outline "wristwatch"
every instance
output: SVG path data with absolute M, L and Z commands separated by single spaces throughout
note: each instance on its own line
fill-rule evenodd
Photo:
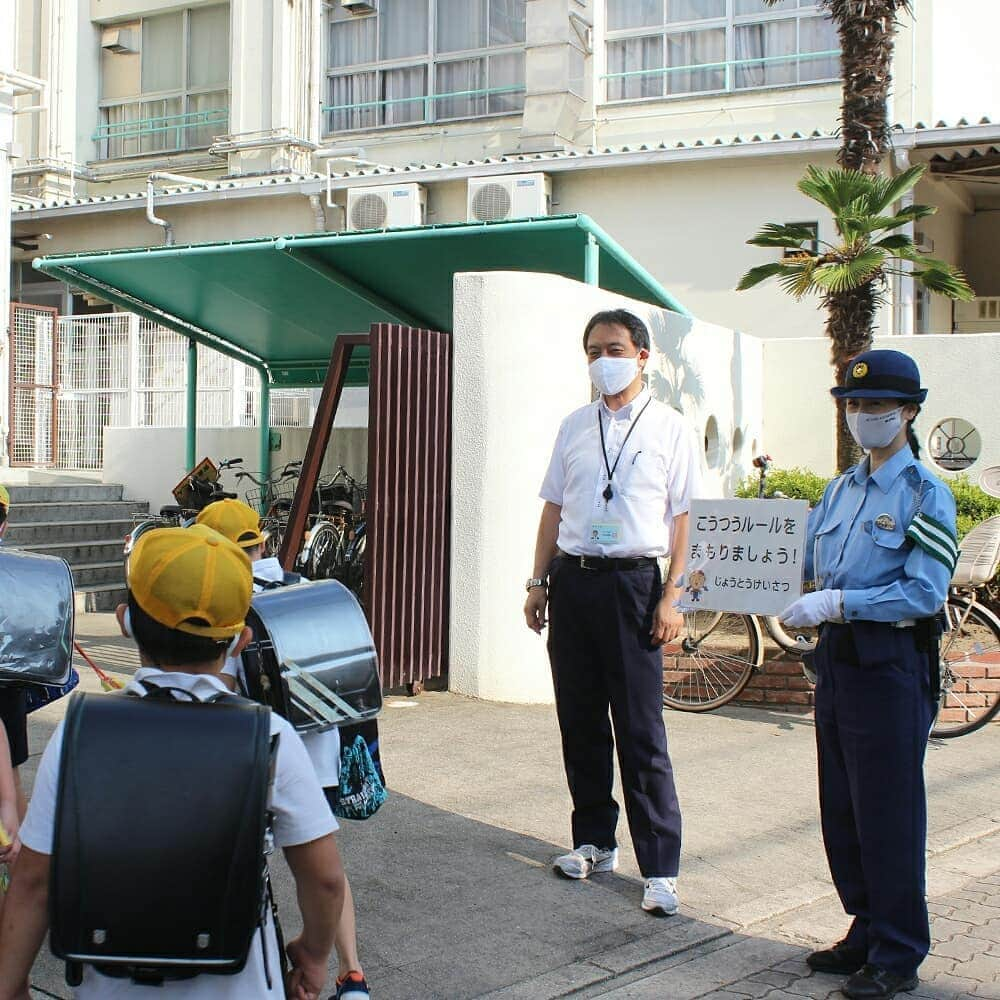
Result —
M 527 591 L 538 587 L 547 588 L 547 581 L 543 578 L 538 578 L 532 577 L 527 580 L 525 586 Z

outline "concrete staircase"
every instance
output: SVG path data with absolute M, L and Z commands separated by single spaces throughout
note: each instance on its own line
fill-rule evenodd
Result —
M 148 502 L 123 501 L 123 487 L 119 485 L 88 483 L 43 485 L 13 485 L 9 487 L 11 498 L 10 522 L 4 541 L 8 545 L 65 559 L 73 571 L 77 612 L 111 610 L 125 598 L 123 543 L 133 524 L 132 514 L 148 512 Z

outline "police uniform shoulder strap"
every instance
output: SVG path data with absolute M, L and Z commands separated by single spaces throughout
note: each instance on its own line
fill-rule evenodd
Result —
M 919 507 L 906 530 L 906 537 L 930 556 L 940 562 L 953 572 L 958 560 L 958 545 L 956 536 L 950 527 L 924 511 L 923 507 L 925 499 L 933 493 L 933 484 L 927 481 L 922 486 Z

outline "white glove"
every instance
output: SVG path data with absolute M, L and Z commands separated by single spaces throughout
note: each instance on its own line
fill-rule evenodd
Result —
M 793 627 L 814 626 L 826 621 L 841 621 L 842 590 L 820 590 L 803 596 L 794 602 L 779 615 L 779 619 L 782 623 Z

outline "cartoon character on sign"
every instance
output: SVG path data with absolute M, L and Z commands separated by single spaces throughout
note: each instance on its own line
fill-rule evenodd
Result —
M 699 602 L 702 593 L 708 591 L 706 575 L 702 570 L 696 569 L 689 574 L 687 584 L 685 591 L 690 597 L 691 602 Z

